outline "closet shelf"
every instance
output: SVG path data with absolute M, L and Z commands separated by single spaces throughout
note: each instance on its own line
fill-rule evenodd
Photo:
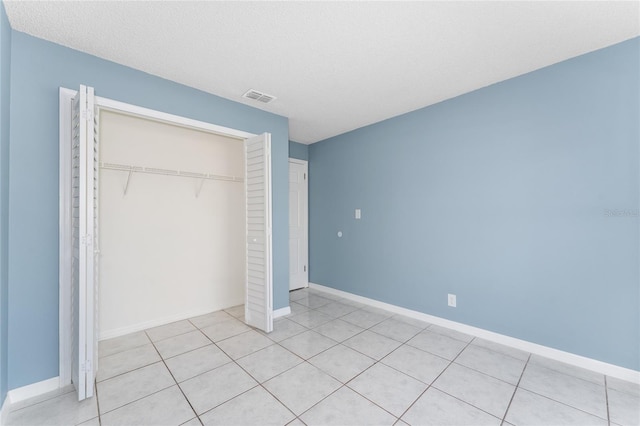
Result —
M 177 170 L 171 170 L 167 169 L 146 167 L 108 163 L 100 163 L 100 167 L 103 169 L 116 170 L 128 172 L 153 174 L 175 176 L 202 179 L 218 180 L 234 182 L 244 182 L 244 178 L 241 177 L 202 173 Z

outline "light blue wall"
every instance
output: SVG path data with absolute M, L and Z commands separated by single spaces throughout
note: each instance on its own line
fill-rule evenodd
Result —
M 307 145 L 295 142 L 296 141 L 289 141 L 289 157 L 292 158 L 302 160 L 308 160 L 309 147 Z
M 640 38 L 609 47 L 404 115 L 310 145 L 310 275 L 313 282 L 632 369 L 640 370 L 639 218 L 639 64 Z M 456 293 L 458 308 L 447 308 L 447 293 Z M 628 216 L 607 217 L 605 210 L 627 211 Z M 362 220 L 353 220 L 354 208 L 362 208 Z M 340 229 L 345 235 L 340 239 L 335 235 Z
M 10 73 L 11 51 L 11 36 L 12 32 L 4 8 L 4 4 L 0 1 L 0 407 L 4 401 L 7 391 L 8 368 L 7 370 L 8 322 L 8 235 L 9 226 L 8 222 L 9 214 L 9 147 L 10 125 Z
M 10 202 L 9 273 L 9 390 L 58 375 L 58 91 L 58 87 L 77 88 L 81 83 L 95 87 L 96 95 L 253 133 L 271 132 L 272 136 L 273 202 L 274 309 L 288 306 L 288 119 L 227 100 L 14 31 L 12 37 L 11 90 L 14 95 L 11 104 Z

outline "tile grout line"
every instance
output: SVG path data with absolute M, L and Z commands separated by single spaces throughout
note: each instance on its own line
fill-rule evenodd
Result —
M 171 385 L 153 392 L 149 394 L 130 401 L 122 405 L 105 412 L 102 414 L 108 414 L 139 401 L 148 397 L 156 394 L 172 387 L 174 385 Z M 156 362 L 155 364 L 159 363 L 160 362 Z M 153 364 L 148 364 L 151 365 Z M 136 370 L 131 370 L 134 371 Z
M 345 342 L 352 339 L 357 336 L 362 334 L 367 331 L 369 331 L 381 337 L 396 341 L 395 340 L 377 333 L 370 329 L 387 320 L 388 318 L 384 319 L 368 327 L 363 327 L 357 324 L 352 323 L 348 321 L 344 321 L 352 325 L 363 328 L 363 330 L 346 339 L 342 342 L 339 342 L 340 344 L 372 359 L 373 359 L 376 363 L 380 361 L 360 351 L 347 345 L 344 345 L 344 341 Z M 398 348 L 394 348 L 390 353 L 396 350 Z M 398 347 L 402 346 L 402 342 Z
M 196 330 L 190 330 L 173 335 L 161 339 L 157 339 L 155 342 L 147 333 L 147 330 L 142 330 L 147 336 L 150 341 L 155 344 L 166 340 L 184 335 L 200 329 L 194 326 L 188 319 L 185 319 L 177 322 L 185 321 L 189 322 L 189 324 L 196 328 L 194 329 Z M 163 327 L 167 325 L 173 324 L 174 323 L 170 323 L 163 325 L 157 327 Z
M 396 419 L 396 423 L 399 421 L 404 413 L 400 416 L 397 416 L 359 392 L 347 385 L 351 382 L 379 363 L 385 366 L 387 365 L 381 362 L 385 357 L 394 352 L 407 343 L 400 342 L 400 345 L 385 355 L 379 360 L 372 357 L 346 345 L 343 345 L 344 341 L 338 344 L 340 344 L 361 354 L 373 360 L 374 362 L 373 364 L 343 383 L 342 387 L 346 387 L 361 397 L 365 399 L 373 404 L 377 407 L 388 413 Z M 345 341 L 350 339 L 367 331 L 371 331 L 373 333 L 382 337 L 387 338 L 396 342 L 395 340 L 382 335 L 370 329 L 381 323 L 393 317 L 393 316 L 385 318 L 381 321 L 377 322 L 369 327 L 362 330 L 362 331 L 347 339 Z M 428 326 L 416 333 L 416 335 L 420 333 L 429 328 L 433 324 L 429 324 Z M 427 390 L 425 389 L 418 397 L 416 400 Z M 412 377 L 403 372 L 397 371 L 410 377 Z M 361 326 L 351 323 L 350 324 L 360 327 Z M 374 311 L 369 313 L 375 313 Z M 430 387 L 427 385 L 427 389 Z M 393 368 L 388 366 L 386 367 Z
M 539 368 L 541 368 L 552 371 L 555 374 L 559 374 L 573 379 L 577 379 L 583 382 L 589 383 L 593 385 L 603 386 L 602 382 L 599 383 L 593 380 L 586 379 L 575 374 L 555 368 L 552 366 L 545 365 L 540 363 L 532 362 L 532 364 Z M 557 361 L 541 356 L 542 355 L 531 354 L 531 358 L 536 357 L 545 359 L 553 361 L 561 364 L 565 364 L 561 361 Z M 596 374 L 600 376 L 605 376 L 605 374 L 594 372 L 577 366 L 578 369 L 587 371 L 587 372 Z M 572 366 L 570 364 L 566 364 L 566 365 Z
M 102 424 L 101 414 L 100 407 L 98 389 L 97 382 L 94 378 L 94 385 L 96 401 L 96 405 L 98 414 L 98 422 L 99 426 L 103 425 Z
M 610 412 L 609 406 L 608 389 L 607 377 L 608 376 L 604 375 L 605 399 L 607 414 L 607 421 L 609 426 L 611 425 Z
M 347 388 L 355 393 L 359 396 L 370 402 L 375 405 L 375 406 L 388 413 L 394 418 L 397 420 L 394 423 L 394 424 L 398 422 L 399 419 L 400 421 L 400 416 L 397 416 L 389 411 L 389 410 L 381 406 L 364 395 L 363 395 L 356 390 L 352 388 L 345 383 L 345 384 L 342 386 Z M 361 373 L 358 376 L 371 368 L 377 364 L 377 362 L 376 362 Z M 357 377 L 357 376 L 356 376 L 349 380 L 349 382 L 350 382 Z
M 569 408 L 573 410 L 579 411 L 590 416 L 598 418 L 605 421 L 608 420 L 601 416 L 584 410 L 584 409 L 576 407 L 565 402 L 560 401 L 552 398 L 548 396 L 529 389 L 519 387 L 519 389 L 533 394 L 540 397 Z
M 414 376 L 395 367 L 387 364 L 383 362 L 384 358 L 378 361 L 383 365 L 398 372 L 403 374 L 428 386 L 429 387 L 434 380 L 430 383 L 428 383 L 419 378 L 415 377 Z M 446 359 L 422 350 L 418 348 L 415 348 L 409 345 L 408 346 L 417 350 L 424 352 L 426 354 L 434 356 L 443 360 L 448 363 L 452 362 Z M 397 350 L 406 345 L 404 344 L 403 344 L 386 356 L 390 355 Z M 445 369 L 449 366 L 447 365 Z M 438 375 L 436 378 L 440 376 Z
M 459 352 L 439 374 L 433 379 L 431 383 L 427 385 L 426 389 L 416 398 L 398 418 L 398 419 L 402 419 L 402 418 L 415 404 L 432 386 L 444 373 L 454 362 L 459 356 L 471 343 L 474 339 L 472 338 Z M 469 405 L 472 405 L 464 401 L 463 401 Z M 417 349 L 421 350 L 418 347 Z M 433 388 L 436 389 L 438 388 Z
M 380 362 L 380 361 L 352 348 L 348 346 L 343 344 L 345 341 L 350 339 L 356 336 L 361 334 L 366 331 L 370 331 L 371 328 L 381 323 L 392 317 L 388 317 L 375 323 L 369 327 L 365 328 L 353 323 L 346 321 L 347 323 L 364 329 L 360 331 L 342 342 L 337 342 L 337 344 L 330 347 L 312 356 L 307 359 L 304 359 L 304 361 L 313 367 L 319 370 L 323 373 L 337 381 L 342 385 L 337 389 L 318 401 L 298 416 L 296 417 L 298 418 L 322 402 L 341 389 L 345 387 L 358 395 L 368 401 L 375 405 L 375 406 L 388 413 L 394 418 L 398 421 L 399 417 L 395 416 L 395 415 L 368 398 L 366 396 L 362 395 L 353 389 L 348 386 L 347 387 L 347 383 L 353 380 L 375 365 Z M 344 382 L 341 381 L 319 368 L 309 362 L 309 359 L 313 358 L 337 346 L 340 345 L 359 353 L 373 360 L 374 362 L 373 364 L 355 376 Z M 353 311 L 342 316 L 333 318 L 325 323 L 320 324 L 314 328 L 320 327 L 325 324 L 348 315 L 359 310 L 362 310 L 362 308 L 358 308 Z M 331 340 L 335 340 L 330 338 L 319 333 L 313 329 L 308 330 L 313 331 L 318 334 Z M 309 308 L 310 312 L 311 310 L 323 313 L 312 308 Z M 386 338 L 387 337 L 371 331 L 376 334 Z M 340 303 L 337 299 L 332 301 L 335 302 Z M 403 345 L 403 343 L 401 343 L 399 347 Z M 322 313 L 325 315 L 330 316 L 330 315 Z M 369 313 L 375 313 L 374 311 Z M 286 349 L 288 348 L 282 346 Z
M 152 341 L 153 346 L 156 351 L 160 357 L 163 364 L 171 376 L 174 381 L 176 385 L 187 402 L 198 420 L 201 424 L 202 423 L 198 414 L 193 407 L 191 403 L 182 389 L 180 385 L 171 371 L 167 365 L 165 360 L 160 353 L 156 346 L 154 342 Z
M 394 352 L 404 345 L 415 336 L 415 335 L 411 338 L 407 340 L 407 342 L 401 342 L 383 335 L 372 330 L 371 329 L 381 323 L 392 317 L 390 317 L 374 324 L 367 328 L 364 328 L 356 324 L 350 323 L 349 324 L 362 328 L 363 330 L 346 339 L 341 342 L 338 342 L 338 345 L 341 345 L 373 360 L 374 361 L 374 365 L 381 361 L 387 356 Z M 401 344 L 395 348 L 385 355 L 379 360 L 375 358 L 352 347 L 343 343 L 352 339 L 357 336 L 362 334 L 366 331 L 369 331 L 379 336 L 393 341 Z M 420 333 L 428 328 L 431 324 L 429 326 L 415 334 L 420 334 Z M 321 352 L 314 356 L 320 355 L 322 353 L 330 349 L 329 347 L 327 350 Z M 358 375 L 362 373 L 361 371 Z
M 96 384 L 104 382 L 131 372 L 136 371 L 148 366 L 159 362 L 164 361 L 164 357 L 160 354 L 155 344 L 196 331 L 201 331 L 199 332 L 208 338 L 209 337 L 196 326 L 196 330 L 192 330 L 159 340 L 156 342 L 151 339 L 148 335 L 147 330 L 143 330 L 139 331 L 146 335 L 149 342 L 142 345 L 137 346 L 126 349 L 100 358 L 107 358 L 116 355 L 121 354 L 130 350 L 137 349 L 145 346 L 151 344 L 160 358 L 160 361 L 152 362 L 144 365 L 115 375 L 99 381 L 98 382 L 96 378 Z M 166 359 L 170 359 L 182 355 L 182 354 L 192 352 L 201 348 L 209 345 L 205 345 L 200 347 L 192 349 L 188 351 L 178 354 Z M 188 319 L 180 321 L 186 321 L 190 322 Z
M 289 406 L 288 406 L 275 395 L 266 388 L 263 384 L 263 383 L 258 382 L 258 387 L 260 387 L 270 395 L 279 403 L 292 414 L 293 414 L 294 418 L 290 421 L 287 423 L 290 423 L 299 417 L 298 416 Z
M 494 376 L 491 374 L 482 371 L 467 365 L 459 363 L 455 363 L 460 366 L 476 372 L 484 375 L 499 381 L 503 382 L 512 386 L 518 386 L 502 378 Z M 501 352 L 491 351 L 500 355 L 506 355 L 499 353 Z M 528 361 L 529 360 L 525 361 L 525 367 L 526 365 Z M 512 358 L 521 361 L 523 361 L 516 358 Z M 419 349 L 421 348 L 417 348 L 415 349 Z M 519 383 L 519 379 L 518 382 L 516 383 Z
M 275 399 L 279 403 L 292 414 L 293 414 L 294 418 L 290 421 L 287 423 L 290 423 L 299 417 L 298 416 L 290 407 L 289 407 L 275 395 L 266 388 L 263 384 L 263 383 L 258 382 L 258 386 L 260 387 Z
M 347 384 L 353 381 L 360 376 L 373 367 L 378 364 L 382 364 L 384 366 L 392 368 L 381 362 L 381 360 L 377 360 L 373 359 L 374 363 L 373 364 L 344 383 L 343 387 L 346 387 L 361 397 L 365 399 L 384 411 L 388 413 L 396 419 L 394 424 L 398 422 L 404 414 L 404 412 L 399 416 L 397 416 L 385 408 L 381 406 L 377 403 L 368 398 L 367 396 L 363 395 L 355 389 L 352 388 Z M 425 388 L 425 391 L 421 392 L 417 399 L 427 390 Z M 406 375 L 406 373 L 400 372 L 401 373 Z M 429 387 L 427 384 L 427 389 Z
M 203 332 L 206 338 L 210 340 L 212 344 L 218 348 L 224 355 L 228 357 L 231 361 L 208 371 L 208 372 L 213 371 L 223 366 L 233 363 L 243 370 L 247 374 L 255 381 L 259 384 L 256 385 L 224 401 L 208 410 L 207 410 L 202 413 L 203 415 L 215 409 L 237 397 L 244 394 L 260 385 L 256 379 L 247 372 L 225 351 L 219 346 L 207 335 Z M 230 337 L 235 337 L 246 333 L 254 329 L 251 329 Z M 201 424 L 203 423 L 195 409 L 193 410 Z M 201 375 L 206 373 L 206 372 L 195 376 L 188 380 L 190 380 Z M 191 403 L 185 394 L 185 397 L 191 406 Z M 220 341 L 226 340 L 229 338 L 221 340 Z
M 396 415 L 392 413 L 367 397 L 361 394 L 346 384 L 351 381 L 378 363 L 376 361 L 374 364 L 368 367 L 360 373 L 350 379 L 346 383 L 334 378 L 337 381 L 342 385 L 332 392 L 315 403 L 299 415 L 301 416 L 309 411 L 332 395 L 336 393 L 341 389 L 346 388 L 374 405 L 387 413 L 397 420 L 400 419 Z M 321 370 L 325 375 L 325 372 Z M 329 376 L 333 378 L 330 374 Z
M 103 356 L 98 356 L 99 359 L 102 359 L 114 356 L 130 350 L 137 349 L 151 343 L 151 341 L 148 337 L 146 338 L 150 341 L 140 345 L 136 345 L 123 350 L 120 350 L 111 354 Z M 128 335 L 123 335 L 121 336 L 116 337 L 112 338 L 115 339 L 126 336 Z M 139 332 L 145 333 L 145 336 L 147 336 L 143 329 L 142 331 Z M 106 339 L 105 341 L 108 340 L 112 340 L 110 339 Z
M 277 401 L 290 412 L 294 415 L 294 419 L 290 421 L 295 420 L 298 416 L 285 404 L 281 401 L 274 395 L 265 387 L 264 387 L 262 383 L 253 376 L 237 362 L 237 360 L 230 356 L 230 355 L 216 344 L 210 337 L 203 333 L 212 343 L 215 346 L 231 360 L 231 362 L 223 364 L 226 365 L 232 362 L 235 364 L 250 377 L 258 384 L 249 389 L 237 395 L 233 396 L 233 397 L 202 413 L 203 414 L 207 413 L 234 399 L 258 387 L 260 387 L 272 396 Z M 262 350 L 267 348 L 265 347 L 237 359 L 238 360 L 244 358 Z M 297 364 L 297 365 L 290 368 L 280 373 L 274 377 L 284 373 L 294 368 L 301 364 Z M 274 345 L 279 345 L 279 343 L 270 339 Z M 243 332 L 238 334 L 237 336 L 247 332 Z M 212 371 L 219 367 L 217 367 L 208 371 Z M 198 418 L 202 424 L 202 422 L 198 415 Z M 297 354 L 293 354 L 295 355 L 302 359 Z M 252 327 L 249 331 L 254 330 Z M 286 347 L 282 349 L 288 350 Z M 266 347 L 273 346 L 270 345 Z M 271 380 L 272 378 L 268 379 Z M 227 339 L 222 339 L 225 340 Z M 304 363 L 304 358 L 303 361 Z M 200 373 L 203 374 L 205 373 Z M 196 377 L 198 376 L 193 376 Z M 185 397 L 186 399 L 186 394 Z M 187 400 L 188 402 L 188 397 Z
M 303 414 L 322 401 L 327 398 L 345 385 L 334 377 L 328 374 L 309 362 L 308 359 L 314 358 L 315 355 L 307 359 L 303 358 L 299 355 L 287 348 L 281 345 L 280 342 L 273 342 L 277 345 L 301 359 L 302 359 L 302 362 L 293 366 L 286 370 L 281 372 L 259 384 L 261 386 L 280 403 L 296 417 L 289 423 L 290 423 L 296 419 L 305 424 L 299 417 Z M 307 410 L 303 411 L 300 415 L 296 414 L 293 410 L 282 401 L 267 388 L 264 385 L 264 383 L 284 374 L 293 369 L 305 363 L 309 364 L 312 367 L 317 369 L 328 376 L 337 381 L 342 385 L 332 392 L 324 398 L 323 398 Z M 337 344 L 330 347 L 321 352 L 317 355 L 328 350 L 336 346 L 341 343 L 337 343 Z M 314 331 L 309 329 L 306 331 Z
M 370 402 L 377 407 L 386 412 L 396 419 L 396 423 L 400 420 L 401 416 L 397 416 L 375 402 L 371 400 L 354 389 L 349 386 L 348 387 L 348 383 L 354 380 L 361 375 L 376 365 L 376 364 L 381 363 L 382 359 L 401 347 L 407 343 L 405 342 L 399 342 L 395 340 L 371 330 L 372 328 L 389 319 L 393 318 L 394 314 L 390 316 L 385 318 L 380 321 L 375 322 L 375 323 L 368 327 L 361 327 L 360 325 L 351 323 L 350 321 L 342 320 L 350 324 L 358 327 L 363 328 L 363 330 L 350 337 L 342 342 L 338 342 L 338 345 L 341 345 L 373 360 L 374 362 L 373 364 L 345 382 L 337 380 L 343 385 L 330 394 L 323 398 L 304 412 L 301 415 L 312 409 L 314 407 L 342 388 L 345 387 L 357 394 L 359 396 Z M 379 360 L 372 357 L 346 345 L 344 345 L 344 342 L 353 338 L 365 332 L 365 331 L 369 331 L 384 338 L 386 338 L 394 341 L 400 343 L 400 345 L 384 356 Z M 371 313 L 376 314 L 376 312 L 369 311 L 359 308 L 351 312 L 342 316 L 342 317 L 332 319 L 331 321 L 341 318 L 359 310 L 362 311 Z M 424 328 L 417 332 L 412 338 L 429 328 L 432 324 L 428 323 L 427 327 Z M 325 350 L 313 356 L 319 355 L 324 352 L 332 348 L 329 348 Z M 319 370 L 331 377 L 331 375 L 327 373 L 322 370 Z M 418 397 L 416 400 L 426 391 L 426 388 Z M 338 299 L 334 301 L 340 303 Z M 399 371 L 402 374 L 407 374 Z M 383 366 L 387 364 L 382 363 Z M 412 376 L 406 375 L 410 378 Z M 323 326 L 322 324 L 317 327 Z M 427 389 L 430 387 L 427 385 Z M 338 346 L 335 345 L 331 347 Z M 313 366 L 310 362 L 309 364 Z M 314 357 L 308 358 L 310 359 Z
M 305 361 L 307 361 L 314 357 L 319 355 L 339 345 L 341 345 L 341 343 L 336 341 L 335 340 L 316 332 L 318 334 L 336 343 L 327 348 L 307 358 L 305 358 L 277 342 L 275 343 L 282 347 Z M 314 330 L 310 330 L 308 331 L 312 331 Z M 295 337 L 297 336 L 292 336 Z
M 523 388 L 518 385 L 518 388 L 530 393 L 558 404 L 562 405 L 571 409 L 579 411 L 590 416 L 595 417 L 602 420 L 608 420 L 603 417 L 599 415 L 586 411 L 584 409 L 577 407 L 565 402 L 554 399 L 551 397 L 533 390 Z M 550 369 L 555 374 L 562 374 L 566 376 L 571 377 L 575 379 L 579 379 L 587 383 L 592 383 L 590 384 L 596 385 L 595 383 L 585 380 L 579 378 L 574 376 L 565 374 L 556 370 Z M 547 368 L 539 365 L 537 367 Z
M 201 415 L 204 415 L 214 410 L 231 401 L 238 397 L 247 393 L 252 390 L 257 388 L 260 387 L 259 383 L 255 385 L 226 400 L 205 411 L 203 411 Z M 199 415 L 196 416 L 199 418 Z
M 504 426 L 506 419 L 508 413 L 511 406 L 516 393 L 518 390 L 523 377 L 526 370 L 529 364 L 531 358 L 531 354 L 529 354 L 529 355 L 523 369 L 517 382 L 512 395 L 503 416 L 501 420 L 501 426 Z
M 277 401 L 290 412 L 294 415 L 294 419 L 292 421 L 296 419 L 297 415 L 285 404 L 277 398 L 277 396 L 272 394 L 266 387 L 249 372 L 226 352 L 222 348 L 218 347 L 225 355 L 231 359 L 231 362 L 235 363 L 238 367 L 254 380 L 257 384 L 249 389 L 235 396 L 202 413 L 203 414 L 207 413 L 236 398 L 258 387 L 260 387 L 272 396 Z M 263 348 L 259 350 L 246 355 L 237 359 L 241 359 L 248 356 L 267 348 Z M 297 364 L 297 365 L 290 368 L 279 374 L 278 375 L 282 374 L 294 368 L 301 364 Z M 279 343 L 273 342 L 275 346 Z M 215 345 L 215 342 L 212 343 Z M 273 345 L 269 345 L 268 347 Z
M 387 354 L 383 356 L 379 361 L 374 358 L 370 357 L 370 356 L 359 351 L 344 344 L 344 346 L 357 352 L 374 360 L 374 364 L 371 366 L 369 368 L 378 363 L 380 363 L 383 365 L 408 376 L 423 383 L 423 381 L 408 374 L 395 368 L 384 363 L 381 361 L 384 359 L 406 345 L 412 347 L 411 345 L 407 345 L 407 342 L 428 328 L 431 324 L 427 327 L 421 330 L 413 336 L 404 342 L 400 342 L 400 345 Z M 362 331 L 370 331 L 376 334 L 380 334 L 370 329 L 381 323 L 378 323 Z M 362 373 L 360 373 L 348 381 L 349 382 Z M 359 333 L 351 337 L 354 337 L 360 333 Z M 438 355 L 428 353 L 435 356 Z M 428 386 L 430 384 L 424 383 Z M 368 368 L 363 371 L 364 373 Z M 422 350 L 418 348 L 414 349 Z M 394 339 L 389 338 L 393 341 Z M 384 336 L 380 335 L 383 337 L 388 337 Z M 422 352 L 429 353 L 424 351 Z M 387 320 L 383 320 L 383 322 Z M 440 358 L 442 357 L 437 356 Z M 444 359 L 447 361 L 449 360 Z
M 305 330 L 298 332 L 296 332 L 290 336 L 287 337 L 280 340 L 281 341 L 297 336 L 307 331 L 311 330 L 311 329 L 303 325 L 285 317 L 280 318 L 288 321 L 301 327 Z M 269 337 L 268 333 L 266 333 L 262 330 L 258 330 L 258 332 L 272 340 L 276 343 L 280 342 L 272 339 L 274 338 Z
M 414 348 L 438 357 L 443 358 L 442 356 L 435 354 L 431 352 L 422 350 L 422 349 L 409 344 L 407 343 L 417 336 L 425 331 L 429 331 L 440 336 L 446 337 L 464 343 L 468 344 L 462 349 L 458 355 L 467 348 L 472 341 L 475 340 L 475 336 L 469 342 L 465 342 L 459 339 L 436 332 L 438 331 L 429 330 L 433 324 L 424 322 L 429 325 L 419 331 L 414 335 L 410 338 L 405 341 L 399 341 L 392 338 L 384 335 L 373 330 L 373 328 L 382 323 L 388 320 L 393 318 L 393 316 L 384 319 L 366 328 L 340 343 L 343 345 L 345 341 L 349 340 L 365 331 L 369 331 L 377 335 L 394 341 L 400 343 L 400 345 L 389 353 L 385 357 L 399 348 L 404 345 L 407 345 Z M 362 354 L 370 357 L 370 356 L 359 351 L 346 345 L 344 345 Z M 359 325 L 355 324 L 349 322 L 349 324 L 363 328 Z
M 584 409 L 570 404 L 570 403 L 561 401 L 536 391 L 530 389 L 522 388 L 524 390 L 531 393 L 559 404 L 563 405 L 572 409 L 577 410 L 589 415 L 603 420 L 607 420 L 604 416 L 587 411 Z M 554 374 L 565 376 L 574 379 L 576 379 L 594 386 L 605 387 L 604 385 L 600 384 L 600 385 L 588 380 L 586 380 L 576 376 L 558 371 L 541 365 L 533 364 L 538 368 L 549 370 Z
M 99 384 L 103 383 L 122 376 L 132 372 L 140 370 L 151 365 L 156 364 L 162 361 L 162 357 L 160 357 L 160 360 L 157 360 L 146 364 L 126 371 L 99 381 L 96 380 L 96 385 Z M 154 348 L 155 350 L 155 345 Z

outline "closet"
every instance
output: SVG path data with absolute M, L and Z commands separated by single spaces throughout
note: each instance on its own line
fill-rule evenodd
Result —
M 60 387 L 74 383 L 80 400 L 93 396 L 95 375 L 98 370 L 98 337 L 107 338 L 244 303 L 246 323 L 267 332 L 273 329 L 273 296 L 271 243 L 271 142 L 269 133 L 257 135 L 95 96 L 93 87 L 80 86 L 78 91 L 60 88 L 60 377 Z
M 99 316 L 99 340 L 238 305 L 244 304 L 245 258 L 244 157 L 243 140 L 102 109 L 99 119 L 99 176 L 100 188 L 98 200 L 100 221 Z

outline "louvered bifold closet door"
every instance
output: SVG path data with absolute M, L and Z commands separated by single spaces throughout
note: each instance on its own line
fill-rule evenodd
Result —
M 271 154 L 270 134 L 263 134 L 245 140 L 245 174 L 246 196 L 246 230 L 247 238 L 246 269 L 245 320 L 249 325 L 270 333 L 273 327 L 272 279 L 271 236 Z
M 88 86 L 87 91 L 87 168 L 88 172 L 87 181 L 87 232 L 88 236 L 87 253 L 87 328 L 87 356 L 88 364 L 86 380 L 92 391 L 86 395 L 93 396 L 93 385 L 98 368 L 98 338 L 97 334 L 98 326 L 98 292 L 99 274 L 98 268 L 99 254 L 98 234 L 99 166 L 99 131 L 98 120 L 99 116 L 95 102 L 94 88 Z
M 84 350 L 86 333 L 84 329 L 86 323 L 80 319 L 86 314 L 82 311 L 85 305 L 79 301 L 85 296 L 81 286 L 81 282 L 86 274 L 85 266 L 86 262 L 85 256 L 86 252 L 81 246 L 82 236 L 86 227 L 86 215 L 81 206 L 84 200 L 82 194 L 86 193 L 86 162 L 82 161 L 85 157 L 84 148 L 81 140 L 86 133 L 86 121 L 81 119 L 81 113 L 86 103 L 86 89 L 82 85 L 81 88 L 73 99 L 72 114 L 72 225 L 73 246 L 71 303 L 72 327 L 71 333 L 72 339 L 72 382 L 76 387 L 79 399 L 84 399 L 86 392 L 86 384 L 84 370 Z
M 97 337 L 94 331 L 97 276 L 95 272 L 97 255 L 94 244 L 97 226 L 97 191 L 98 185 L 97 160 L 97 131 L 94 120 L 94 89 L 82 86 L 73 100 L 72 160 L 73 228 L 72 299 L 71 307 L 72 321 L 72 381 L 77 390 L 79 401 L 94 395 L 95 364 L 93 359 L 97 359 Z

